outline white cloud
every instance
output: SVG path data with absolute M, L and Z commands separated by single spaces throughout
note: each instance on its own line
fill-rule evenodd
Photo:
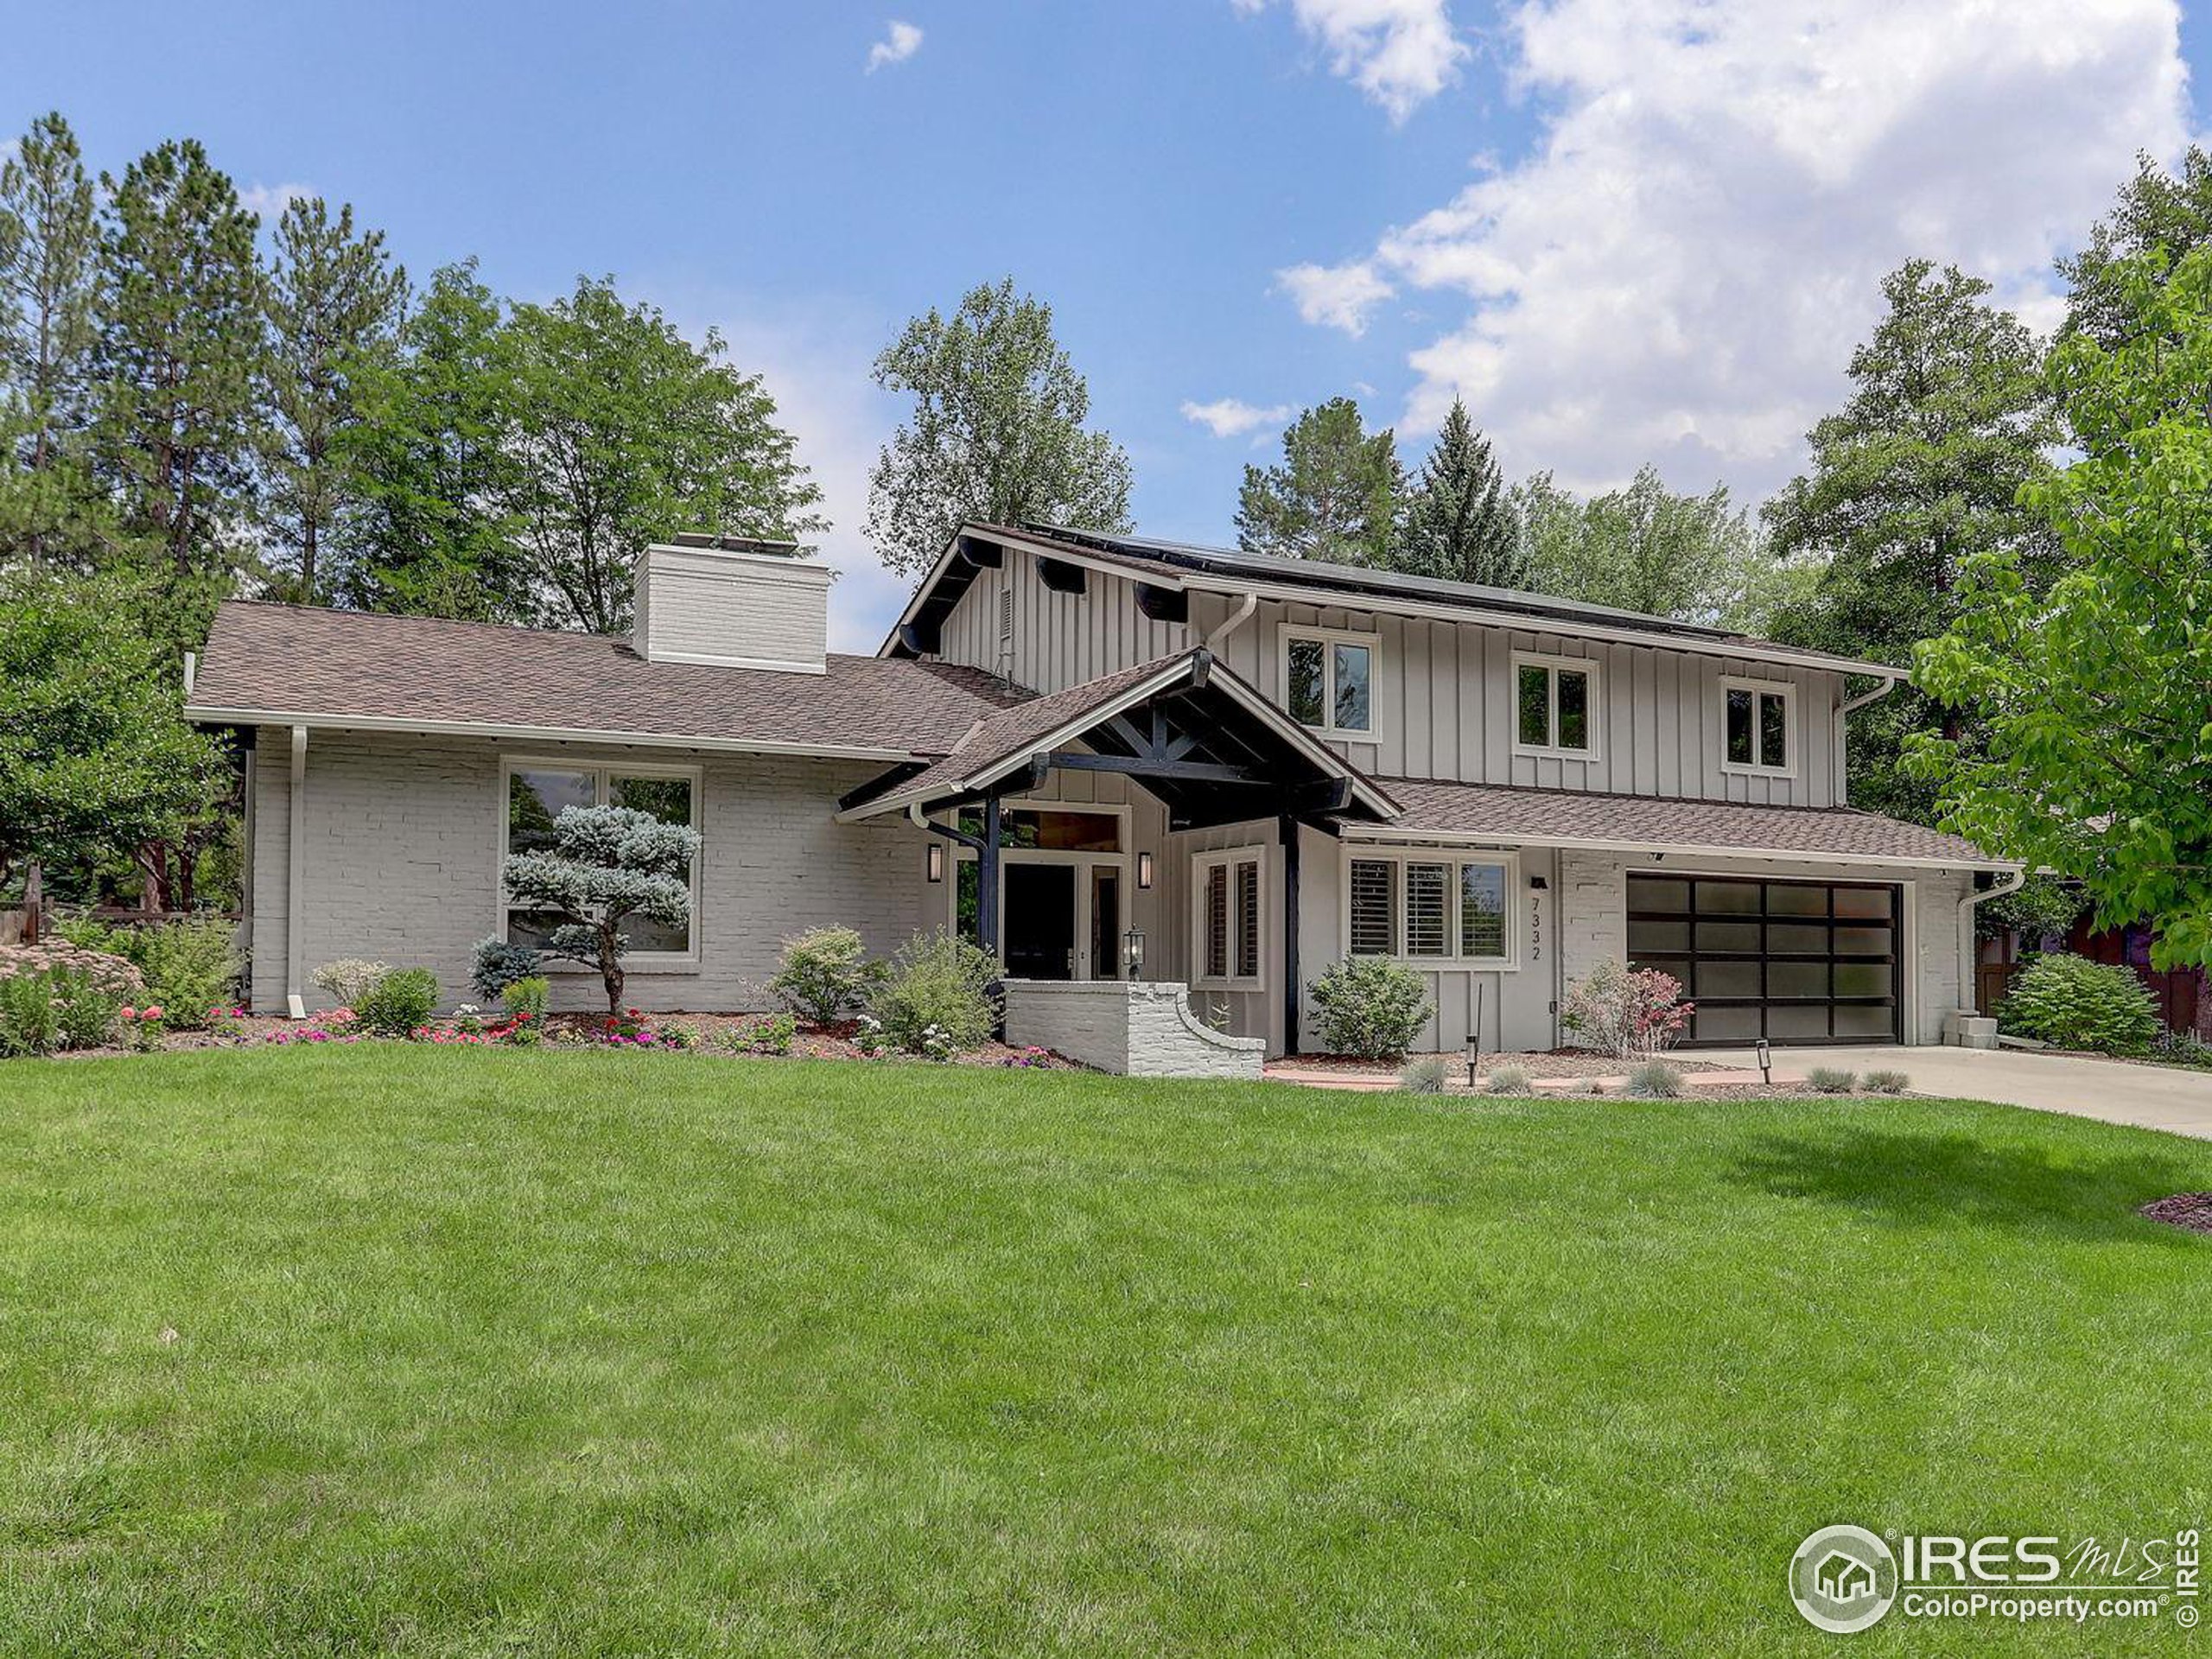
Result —
M 1364 332 L 1371 308 L 1396 291 L 1370 260 L 1362 259 L 1332 267 L 1304 263 L 1276 272 L 1278 286 L 1291 296 L 1304 321 L 1335 327 L 1356 337 Z
M 923 42 L 924 34 L 919 27 L 902 21 L 892 20 L 888 24 L 887 38 L 872 45 L 867 59 L 866 73 L 872 73 L 881 67 L 903 62 L 913 56 Z
M 1224 397 L 1206 404 L 1185 400 L 1179 407 L 1185 419 L 1205 427 L 1217 438 L 1233 437 L 1284 424 L 1297 412 L 1294 405 L 1255 406 L 1234 397 Z
M 1415 108 L 1456 81 L 1470 48 L 1453 33 L 1446 0 L 1288 0 L 1300 29 L 1328 52 L 1331 71 L 1351 82 L 1402 123 Z M 1264 10 L 1269 0 L 1231 0 L 1236 11 L 1250 16 Z
M 317 193 L 311 186 L 291 182 L 267 185 L 256 182 L 238 191 L 239 202 L 245 209 L 257 214 L 266 223 L 280 217 L 291 201 L 313 198 Z
M 1381 236 L 1371 256 L 1332 270 L 1304 265 L 1281 276 L 1307 319 L 1356 331 L 1391 284 L 1465 296 L 1464 321 L 1410 356 L 1420 378 L 1405 423 L 1425 430 L 1460 392 L 1517 471 L 1547 466 L 1585 486 L 1618 480 L 1653 459 L 1683 488 L 1720 476 L 1745 492 L 1769 491 L 1796 466 L 1805 429 L 1839 398 L 1848 355 L 1878 315 L 1879 277 L 1914 254 L 1961 264 L 2040 325 L 2054 317 L 2052 261 L 2108 209 L 2139 149 L 2171 157 L 2188 138 L 2187 82 L 2174 0 L 1528 0 L 1504 20 L 1515 86 L 1541 113 L 1539 137 L 1525 160 L 1484 168 L 1443 207 Z

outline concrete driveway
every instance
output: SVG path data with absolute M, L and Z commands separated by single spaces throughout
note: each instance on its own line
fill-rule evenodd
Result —
M 1997 1102 L 2212 1139 L 2212 1073 L 2005 1049 L 1989 1051 L 1937 1046 L 1831 1047 L 1774 1050 L 1776 1081 L 1799 1081 L 1814 1066 L 1834 1066 L 1863 1073 L 1871 1069 L 1894 1069 L 1908 1075 L 1914 1093 Z M 1750 1050 L 1697 1051 L 1697 1058 L 1756 1069 L 1756 1055 Z

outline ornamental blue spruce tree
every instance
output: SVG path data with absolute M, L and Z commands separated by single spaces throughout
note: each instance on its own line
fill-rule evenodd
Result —
M 506 856 L 503 875 L 510 900 L 550 916 L 556 924 L 544 942 L 547 952 L 599 968 L 606 988 L 610 1014 L 620 1014 L 625 978 L 622 958 L 629 945 L 622 925 L 634 916 L 675 928 L 690 921 L 690 865 L 700 851 L 701 836 L 688 826 L 664 823 L 643 811 L 616 806 L 567 807 L 555 819 L 550 848 Z

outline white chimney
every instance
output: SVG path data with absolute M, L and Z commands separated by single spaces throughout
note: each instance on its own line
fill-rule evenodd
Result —
M 648 661 L 686 662 L 804 673 L 825 672 L 828 593 L 836 573 L 825 564 L 800 556 L 797 543 L 687 533 L 644 549 L 636 560 L 633 648 Z

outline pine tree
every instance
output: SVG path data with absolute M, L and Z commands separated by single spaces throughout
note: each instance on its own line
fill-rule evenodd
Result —
M 1390 562 L 1402 572 L 1441 579 L 1520 589 L 1529 585 L 1532 568 L 1489 441 L 1471 423 L 1463 402 L 1455 398 L 1434 446 L 1411 487 Z
M 332 528 L 353 501 L 354 487 L 342 433 L 358 419 L 354 394 L 355 375 L 391 352 L 405 294 L 405 273 L 392 264 L 379 232 L 354 232 L 351 205 L 341 207 L 334 220 L 321 198 L 292 200 L 274 232 L 275 260 L 266 292 L 270 349 L 264 364 L 267 406 L 272 417 L 265 460 L 263 522 L 280 550 L 296 598 L 315 603 L 327 584 L 321 565 Z
M 154 538 L 168 569 L 176 576 L 230 572 L 243 562 L 239 546 L 251 503 L 258 393 L 265 336 L 256 216 L 241 207 L 232 180 L 212 165 L 198 142 L 167 142 L 130 165 L 119 181 L 102 176 L 108 201 L 99 255 L 103 327 L 97 356 L 100 385 L 95 436 L 99 464 L 119 498 L 125 524 Z
M 86 563 L 99 545 L 103 518 L 78 431 L 85 413 L 94 341 L 94 192 L 73 132 L 59 112 L 36 119 L 0 171 L 0 553 L 20 551 L 32 559 Z
M 1241 547 L 1252 552 L 1373 567 L 1389 564 L 1393 528 L 1405 481 L 1391 429 L 1366 434 L 1357 403 L 1341 397 L 1303 412 L 1283 433 L 1284 461 L 1267 468 L 1246 466 L 1236 522 Z

